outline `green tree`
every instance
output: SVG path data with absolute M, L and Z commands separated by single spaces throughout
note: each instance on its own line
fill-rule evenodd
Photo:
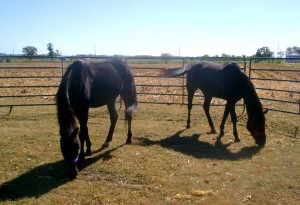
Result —
M 256 51 L 255 57 L 269 58 L 274 57 L 274 52 L 271 51 L 269 47 L 264 47 L 257 49 L 257 53 Z
M 56 50 L 56 54 L 54 55 L 59 56 L 62 54 L 58 51 L 60 50 Z
M 55 55 L 53 45 L 52 43 L 48 43 L 47 46 L 47 48 L 49 52 L 48 54 L 51 58 L 54 57 L 54 53 Z
M 36 55 L 37 55 L 37 48 L 32 46 L 27 46 L 23 48 L 23 54 L 29 58 L 31 61 L 32 59 L 32 57 Z
M 235 58 L 237 56 L 233 55 L 229 55 L 224 53 L 220 56 L 222 57 L 231 58 Z
M 162 60 L 166 63 L 171 59 L 168 58 L 172 57 L 172 55 L 168 53 L 162 53 L 161 56 Z
M 286 49 L 286 53 L 287 55 L 290 54 L 295 53 L 300 54 L 300 47 L 299 47 L 293 46 L 295 47 L 289 47 Z

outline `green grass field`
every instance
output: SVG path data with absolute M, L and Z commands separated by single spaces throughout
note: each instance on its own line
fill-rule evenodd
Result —
M 0 125 L 1 129 L 0 152 L 0 204 L 300 204 L 300 158 L 300 134 L 294 132 L 299 125 L 299 115 L 291 115 L 269 111 L 266 117 L 267 142 L 265 147 L 261 149 L 256 146 L 253 139 L 245 128 L 246 118 L 238 122 L 238 130 L 241 139 L 241 143 L 233 143 L 232 126 L 229 120 L 226 125 L 224 138 L 221 145 L 215 145 L 217 134 L 207 134 L 209 127 L 201 106 L 194 106 L 192 113 L 192 127 L 186 131 L 186 106 L 177 106 L 140 104 L 138 112 L 134 114 L 133 127 L 133 145 L 124 145 L 126 138 L 126 130 L 121 109 L 113 140 L 108 148 L 101 150 L 100 147 L 105 140 L 109 124 L 109 117 L 106 108 L 91 109 L 88 125 L 92 142 L 92 156 L 86 159 L 86 165 L 79 173 L 78 178 L 70 182 L 67 177 L 67 168 L 62 158 L 59 145 L 59 127 L 57 121 L 55 106 L 29 107 L 15 107 L 9 116 L 8 107 L 0 108 Z M 211 114 L 217 128 L 220 124 L 223 107 L 212 107 Z M 236 113 L 241 113 L 240 106 Z

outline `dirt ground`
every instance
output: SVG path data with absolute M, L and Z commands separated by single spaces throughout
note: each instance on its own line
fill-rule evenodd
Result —
M 113 140 L 108 148 L 100 149 L 108 131 L 109 119 L 106 107 L 90 110 L 89 129 L 92 142 L 93 155 L 86 160 L 86 165 L 79 173 L 77 179 L 71 181 L 66 177 L 67 169 L 60 152 L 59 143 L 59 132 L 55 107 L 51 106 L 29 107 L 15 107 L 10 115 L 6 115 L 9 108 L 0 108 L 0 125 L 1 129 L 0 152 L 0 204 L 296 204 L 300 204 L 300 134 L 296 130 L 299 126 L 299 115 L 286 114 L 270 111 L 266 116 L 266 124 L 267 142 L 264 148 L 256 146 L 253 139 L 246 129 L 245 125 L 247 117 L 242 118 L 238 124 L 238 130 L 242 142 L 233 143 L 232 125 L 228 119 L 221 145 L 216 143 L 216 134 L 207 134 L 209 127 L 201 106 L 194 106 L 192 113 L 192 123 L 190 129 L 185 129 L 187 110 L 186 106 L 140 104 L 138 112 L 134 114 L 133 129 L 133 145 L 124 145 L 126 138 L 126 129 L 123 119 L 123 110 L 119 112 L 119 118 Z M 217 128 L 220 124 L 223 107 L 211 107 L 211 114 Z M 241 113 L 242 108 L 238 107 L 237 114 Z

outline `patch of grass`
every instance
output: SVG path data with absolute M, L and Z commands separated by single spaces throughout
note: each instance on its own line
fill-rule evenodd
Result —
M 55 106 L 31 107 L 16 107 L 9 116 L 2 115 L 0 119 L 1 133 L 0 148 L 0 204 L 243 204 L 299 204 L 300 198 L 299 174 L 300 166 L 299 154 L 300 150 L 300 138 L 299 133 L 294 136 L 296 127 L 299 126 L 299 116 L 285 114 L 269 111 L 266 124 L 267 142 L 266 146 L 262 149 L 256 146 L 245 126 L 245 120 L 241 120 L 238 124 L 238 130 L 241 139 L 241 143 L 233 143 L 232 125 L 230 121 L 226 122 L 225 134 L 221 144 L 215 144 L 218 134 L 208 135 L 209 127 L 201 106 L 194 106 L 192 113 L 192 128 L 185 130 L 187 106 L 150 105 L 141 103 L 133 121 L 133 145 L 125 145 L 126 137 L 126 130 L 123 119 L 123 110 L 119 111 L 120 115 L 112 142 L 107 149 L 100 149 L 107 135 L 109 123 L 109 117 L 105 107 L 90 110 L 89 129 L 92 142 L 93 155 L 86 159 L 86 165 L 79 173 L 78 178 L 70 182 L 67 178 L 67 168 L 62 159 L 59 146 L 59 133 Z M 222 118 L 223 107 L 212 107 L 210 112 L 217 128 Z M 238 107 L 236 113 L 240 113 L 242 108 Z

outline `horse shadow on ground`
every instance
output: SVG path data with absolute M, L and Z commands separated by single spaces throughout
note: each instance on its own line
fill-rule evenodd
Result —
M 164 139 L 155 141 L 148 138 L 142 137 L 138 138 L 140 146 L 146 146 L 159 145 L 162 147 L 191 156 L 198 158 L 202 158 L 222 160 L 228 160 L 232 161 L 242 159 L 252 158 L 256 154 L 263 148 L 255 145 L 250 147 L 245 147 L 240 150 L 236 152 L 231 152 L 228 148 L 232 143 L 223 144 L 222 142 L 217 140 L 215 144 L 211 144 L 207 142 L 203 142 L 199 140 L 201 134 L 194 134 L 191 136 L 180 136 L 184 129 L 171 136 Z
M 52 163 L 44 164 L 36 167 L 21 175 L 16 178 L 6 182 L 0 185 L 0 202 L 8 200 L 15 201 L 26 197 L 31 198 L 37 198 L 62 185 L 67 183 L 71 181 L 67 176 L 68 168 L 65 162 L 62 160 Z M 91 165 L 101 159 L 104 160 L 108 160 L 112 158 L 111 153 L 124 145 L 119 146 L 101 153 L 99 152 L 103 151 L 104 147 L 97 150 L 93 152 L 93 157 L 87 158 L 84 165 L 83 169 Z

